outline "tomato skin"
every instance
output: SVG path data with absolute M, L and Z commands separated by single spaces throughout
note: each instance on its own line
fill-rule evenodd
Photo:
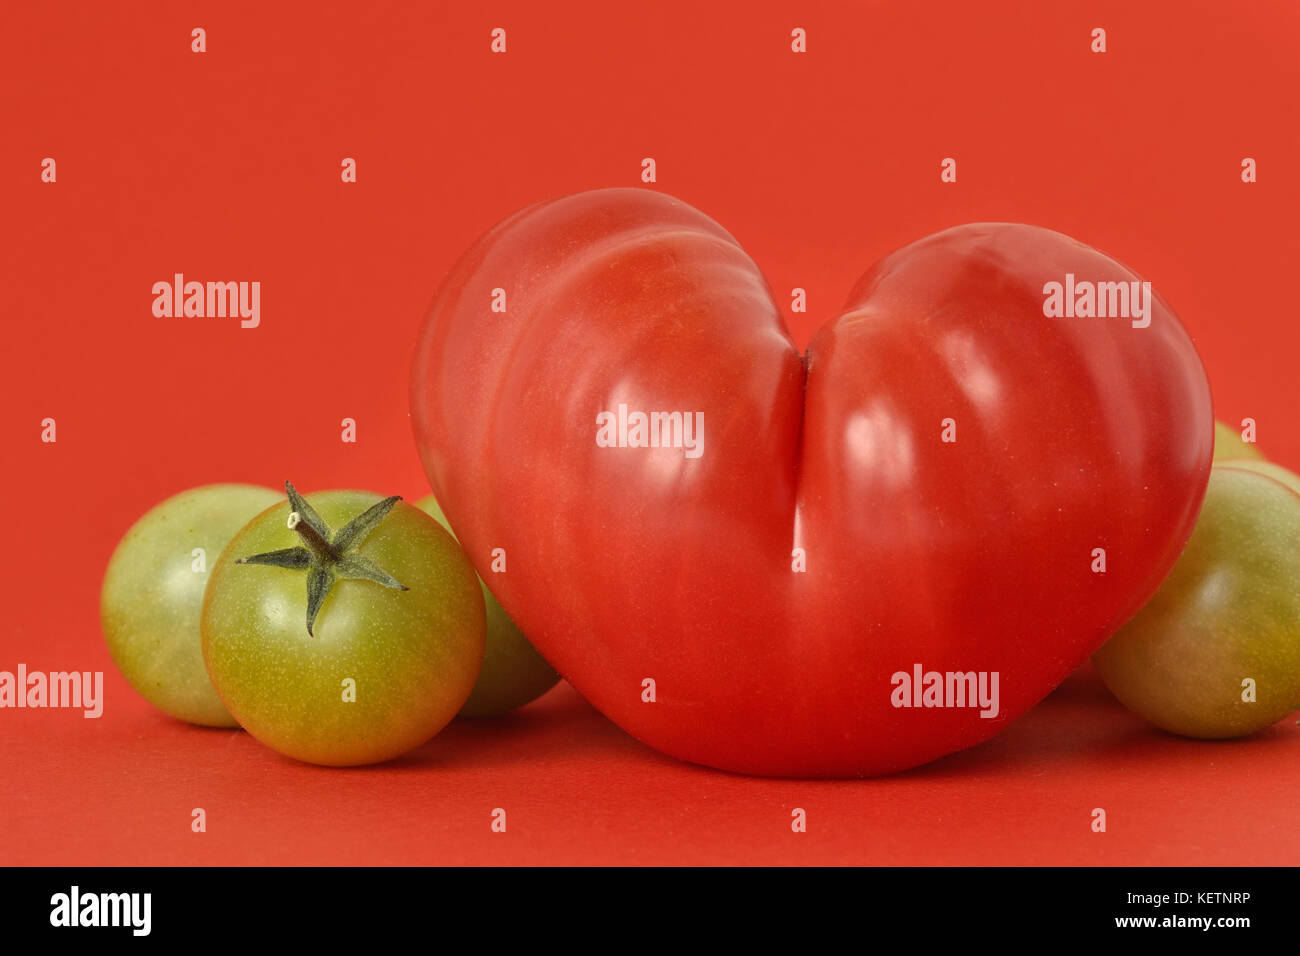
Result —
M 1255 445 L 1246 443 L 1238 429 L 1224 423 L 1215 421 L 1215 443 L 1213 457 L 1214 461 L 1241 460 L 1263 460 L 1265 456 Z
M 483 666 L 473 691 L 460 711 L 461 717 L 490 717 L 502 715 L 520 707 L 541 696 L 558 682 L 559 676 L 541 656 L 503 609 L 484 581 L 479 578 L 486 611 L 486 642 Z M 428 514 L 455 537 L 455 533 L 434 496 L 430 495 L 414 503 L 416 507 Z
M 1270 726 L 1300 707 L 1300 477 L 1276 465 L 1254 459 L 1232 459 L 1215 464 L 1196 527 L 1178 561 L 1153 598 L 1093 656 L 1098 673 L 1124 706 L 1166 731 L 1190 737 L 1216 739 L 1245 736 Z M 1253 681 L 1253 698 L 1243 701 L 1243 680 Z
M 451 536 L 422 511 L 400 501 L 358 549 L 410 590 L 390 590 L 370 580 L 340 580 L 335 584 L 314 622 L 314 637 L 306 629 L 307 591 L 303 572 L 236 562 L 239 558 L 296 546 L 300 539 L 287 525 L 291 507 L 285 501 L 259 514 L 224 550 L 214 570 L 202 612 L 203 655 L 217 694 L 246 730 L 275 750 L 305 762 L 341 766 L 379 762 L 401 755 L 431 738 L 453 718 L 473 688 L 484 655 L 484 607 L 475 572 Z M 382 498 L 365 491 L 328 491 L 307 496 L 307 501 L 335 531 Z M 346 701 L 344 680 L 355 681 L 355 701 Z
M 1094 281 L 1137 281 L 1130 269 L 1066 236 L 1028 225 L 976 224 L 948 229 L 887 256 L 858 283 L 844 312 L 813 337 L 804 366 L 760 270 L 721 226 L 683 203 L 647 190 L 600 190 L 529 207 L 492 229 L 454 267 L 425 320 L 412 373 L 412 414 L 418 447 L 435 493 L 476 562 L 494 546 L 507 550 L 512 568 L 493 591 L 551 664 L 602 712 L 643 741 L 673 756 L 729 770 L 780 776 L 854 776 L 902 770 L 988 738 L 1045 696 L 1153 594 L 1191 530 L 1209 473 L 1213 422 L 1208 384 L 1195 348 L 1171 311 L 1156 295 L 1151 327 L 1137 330 L 1125 319 L 1045 318 L 1043 284 L 1073 274 Z M 703 412 L 707 447 L 695 460 L 675 448 L 598 448 L 594 416 L 622 403 L 633 409 Z M 916 665 L 941 672 L 998 672 L 1001 700 L 995 718 L 969 708 L 899 708 L 891 704 L 892 676 Z M 494 287 L 507 290 L 508 314 L 487 318 Z M 957 441 L 940 440 L 946 418 L 956 421 Z M 1105 548 L 1106 572 L 1093 572 L 1094 548 Z M 793 549 L 803 549 L 807 570 L 794 571 Z
M 203 663 L 199 627 L 201 605 L 212 567 L 224 547 L 249 520 L 281 497 L 269 488 L 239 484 L 217 484 L 190 489 L 164 500 L 139 519 L 123 536 L 107 566 L 101 593 L 101 625 L 111 655 L 128 682 L 152 704 L 172 717 L 200 725 L 230 728 L 237 725 L 214 691 Z

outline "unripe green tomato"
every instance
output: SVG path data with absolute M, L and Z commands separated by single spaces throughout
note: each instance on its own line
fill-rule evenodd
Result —
M 1213 460 L 1217 461 L 1228 460 L 1263 460 L 1265 456 L 1258 449 L 1256 445 L 1245 442 L 1240 432 L 1236 428 L 1221 422 L 1215 421 Z
M 277 501 L 281 495 L 268 488 L 239 484 L 218 484 L 189 489 L 156 505 L 128 530 L 111 557 L 101 590 L 101 620 L 104 637 L 114 662 L 134 689 L 163 712 L 190 723 L 222 727 L 238 726 L 216 695 L 204 666 L 200 640 L 200 611 L 210 569 L 231 539 L 255 515 Z
M 357 765 L 393 759 L 431 738 L 455 716 L 473 689 L 483 658 L 485 623 L 483 602 L 474 570 L 453 538 L 425 513 L 405 503 L 368 492 L 341 490 L 311 494 L 300 504 L 281 503 L 256 516 L 224 550 L 214 569 L 202 612 L 203 654 L 217 694 L 244 728 L 266 745 L 297 760 L 326 765 Z M 328 555 L 318 567 L 319 553 L 304 547 L 308 508 L 324 530 L 323 538 L 345 553 Z M 391 508 L 373 528 L 343 548 L 340 542 L 355 520 L 381 504 Z M 309 580 L 326 565 L 332 578 L 316 613 L 310 613 Z M 363 572 L 389 577 L 391 584 L 357 576 Z
M 1195 738 L 1227 738 L 1247 735 L 1272 725 L 1300 706 L 1300 478 L 1279 466 L 1263 461 L 1235 461 L 1215 463 L 1197 523 L 1182 555 L 1152 600 L 1092 658 L 1103 680 L 1123 705 L 1163 729 Z
M 487 624 L 486 650 L 482 670 L 475 688 L 459 715 L 468 717 L 496 716 L 522 706 L 539 697 L 558 682 L 559 676 L 534 648 L 480 578 L 479 582 L 485 603 Z M 415 505 L 433 517 L 454 536 L 454 532 L 434 495 L 428 495 Z

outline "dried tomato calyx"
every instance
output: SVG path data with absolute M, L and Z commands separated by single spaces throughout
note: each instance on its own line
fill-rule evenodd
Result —
M 337 532 L 333 532 L 325 521 L 287 480 L 285 486 L 291 509 L 288 524 L 304 542 L 301 546 L 238 558 L 236 564 L 258 564 L 305 571 L 307 576 L 307 601 L 306 623 L 308 634 L 314 637 L 314 620 L 333 586 L 340 579 L 369 580 L 391 589 L 409 590 L 371 560 L 358 553 L 357 549 L 388 514 L 400 496 L 386 498 L 355 517 Z

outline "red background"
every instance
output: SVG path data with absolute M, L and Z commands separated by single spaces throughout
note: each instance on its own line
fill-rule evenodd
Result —
M 809 313 L 789 317 L 799 342 L 835 313 L 853 282 L 877 257 L 928 232 L 969 220 L 1022 220 L 1059 229 L 1110 253 L 1150 278 L 1192 332 L 1209 372 L 1220 419 L 1257 418 L 1263 450 L 1288 467 L 1300 466 L 1293 355 L 1300 344 L 1290 285 L 1300 253 L 1300 134 L 1293 107 L 1300 80 L 1300 10 L 1292 3 L 926 3 L 691 3 L 287 4 L 18 4 L 0 35 L 0 202 L 4 291 L 5 621 L 0 632 L 0 670 L 104 670 L 107 708 L 99 721 L 66 711 L 0 710 L 0 862 L 77 864 L 462 862 L 1300 863 L 1298 727 L 1292 718 L 1250 741 L 1208 744 L 1167 737 L 1119 709 L 1087 668 L 993 742 L 892 779 L 836 783 L 749 779 L 673 762 L 629 739 L 564 686 L 508 719 L 454 725 L 410 757 L 384 767 L 339 771 L 292 763 L 238 732 L 195 729 L 157 714 L 117 675 L 98 631 L 98 584 L 117 538 L 148 508 L 175 491 L 217 481 L 360 487 L 417 498 L 428 491 L 409 434 L 405 380 L 416 328 L 437 284 L 460 251 L 501 216 L 538 199 L 603 185 L 638 185 L 642 157 L 657 159 L 655 185 L 713 215 L 747 247 L 784 303 L 795 285 L 808 289 Z M 262 326 L 243 330 L 236 319 L 155 319 L 151 286 L 177 272 L 198 280 L 261 280 Z M 341 158 L 357 158 L 359 182 L 340 183 Z M 489 833 L 492 808 L 507 808 L 508 833 Z M 808 30 L 808 54 L 789 51 L 792 27 Z M 808 833 L 790 833 L 791 808 L 808 810 Z M 208 833 L 190 833 L 191 808 L 207 809 Z M 1244 156 L 1259 161 L 1259 183 L 1240 182 Z M 490 30 L 507 29 L 508 53 L 490 53 Z M 958 182 L 940 183 L 940 160 L 957 159 Z M 1108 833 L 1089 831 L 1092 808 L 1107 809 Z M 1091 29 L 1107 29 L 1108 52 L 1090 53 Z M 339 442 L 343 417 L 357 420 L 357 444 Z M 207 53 L 189 51 L 194 26 L 207 29 Z M 39 181 L 45 156 L 57 159 L 58 183 Z M 44 417 L 57 419 L 58 443 L 40 442 Z

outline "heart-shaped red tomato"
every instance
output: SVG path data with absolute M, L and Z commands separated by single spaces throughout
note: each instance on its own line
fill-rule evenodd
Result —
M 1170 309 L 1124 265 L 1062 234 L 1022 224 L 967 224 L 925 238 L 879 261 L 800 357 L 759 269 L 721 226 L 686 204 L 650 190 L 603 189 L 533 206 L 498 224 L 457 263 L 434 302 L 418 343 L 411 400 L 417 440 L 433 488 L 482 577 L 547 659 L 602 712 L 647 744 L 683 759 L 744 773 L 847 777 L 905 769 L 988 738 L 1039 701 L 1140 607 L 1170 569 L 1191 529 L 1208 479 L 1214 428 L 1208 384 L 1194 346 Z

